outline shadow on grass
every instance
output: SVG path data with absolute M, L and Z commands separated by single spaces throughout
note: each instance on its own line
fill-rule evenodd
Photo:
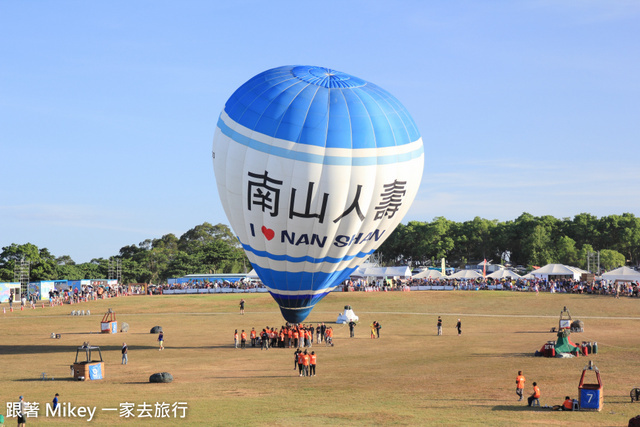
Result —
M 52 382 L 50 381 L 59 382 L 76 382 L 80 381 L 72 377 L 68 377 L 56 378 L 54 376 L 54 379 L 48 378 L 45 381 L 40 378 L 31 379 L 29 378 L 17 379 L 13 381 L 17 382 Z
M 496 357 L 511 358 L 531 357 L 535 357 L 534 352 L 526 353 L 508 353 L 504 352 L 506 353 L 494 354 L 496 353 L 484 354 L 472 354 L 469 356 L 474 357 L 488 357 L 492 358 Z
M 545 410 L 537 407 L 533 408 L 526 405 L 497 405 L 492 408 L 493 411 L 500 411 L 523 412 L 528 412 L 532 411 L 536 412 L 539 411 L 543 411 Z
M 557 332 L 543 331 L 518 331 L 514 333 L 521 334 L 525 333 L 536 334 L 556 334 L 557 336 Z
M 50 354 L 55 353 L 66 353 L 75 355 L 77 348 L 83 343 L 79 343 L 76 345 L 0 345 L 0 355 Z M 122 347 L 118 345 L 118 346 L 110 345 L 112 346 L 100 346 L 101 351 L 120 351 Z M 130 350 L 154 349 L 158 348 L 155 346 L 129 346 Z

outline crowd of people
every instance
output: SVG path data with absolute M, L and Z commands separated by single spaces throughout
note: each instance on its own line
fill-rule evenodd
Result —
M 530 292 L 569 293 L 634 297 L 638 297 L 640 290 L 640 284 L 636 282 L 616 282 L 611 283 L 603 281 L 590 283 L 578 280 L 570 279 L 564 279 L 550 280 L 538 279 L 526 280 L 522 279 L 498 281 L 489 279 L 482 279 L 465 281 L 436 279 L 410 279 L 402 284 L 406 286 L 447 286 L 457 290 L 488 290 L 493 285 L 502 285 L 503 290 Z
M 259 281 L 245 279 L 236 281 L 220 280 L 196 279 L 192 279 L 181 283 L 161 284 L 153 286 L 153 292 L 159 294 L 167 290 L 207 289 L 237 289 L 248 290 L 252 289 L 265 288 L 265 286 Z
M 267 350 L 271 348 L 311 348 L 314 343 L 318 344 L 333 345 L 333 328 L 322 323 L 319 323 L 314 327 L 312 323 L 307 325 L 299 324 L 292 325 L 287 323 L 279 328 L 280 329 L 267 326 L 258 332 L 253 326 L 249 332 L 243 329 L 239 332 L 235 329 L 233 339 L 235 348 L 246 349 L 248 344 L 253 348 L 259 348 L 262 350 Z

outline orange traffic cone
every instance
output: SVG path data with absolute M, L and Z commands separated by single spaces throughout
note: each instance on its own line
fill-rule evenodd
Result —
M 24 306 L 21 306 L 21 311 L 25 310 L 24 309 Z

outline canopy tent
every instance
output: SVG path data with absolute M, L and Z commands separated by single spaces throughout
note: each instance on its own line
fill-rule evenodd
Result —
M 255 280 L 259 279 L 259 277 L 256 272 L 255 269 L 252 269 L 248 274 L 247 272 L 246 278 L 251 280 Z
M 602 279 L 609 281 L 640 281 L 640 272 L 634 270 L 625 266 L 623 266 L 608 272 L 602 274 Z
M 530 274 L 537 278 L 547 279 L 552 278 L 566 278 L 579 279 L 583 273 L 588 273 L 587 271 L 574 267 L 564 265 L 560 264 L 547 264 L 539 269 L 532 271 Z
M 470 280 L 484 277 L 482 275 L 473 270 L 462 270 L 449 276 L 446 277 L 449 279 L 455 279 Z
M 537 277 L 534 276 L 530 273 L 527 274 L 521 277 L 522 279 L 529 280 L 533 280 Z
M 486 276 L 489 278 L 498 279 L 507 279 L 505 278 L 518 279 L 522 277 L 518 275 L 518 274 L 510 270 L 506 269 L 500 269 Z
M 411 268 L 404 266 L 406 267 L 360 267 L 354 271 L 351 275 L 351 277 L 390 277 L 411 278 Z
M 414 279 L 439 279 L 443 277 L 444 277 L 440 271 L 427 269 L 413 276 Z

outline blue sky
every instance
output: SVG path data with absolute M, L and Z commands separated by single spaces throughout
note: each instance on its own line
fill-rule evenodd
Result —
M 522 212 L 566 218 L 584 212 L 599 216 L 630 212 L 640 216 L 640 148 L 640 5 L 634 1 L 487 1 L 427 2 L 423 1 L 231 2 L 191 1 L 65 1 L 47 2 L 4 0 L 0 8 L 0 247 L 30 242 L 59 256 L 70 255 L 77 263 L 117 255 L 121 247 L 173 232 L 178 236 L 202 222 L 228 224 L 218 199 L 211 159 L 211 146 L 218 115 L 235 89 L 259 72 L 278 66 L 296 64 L 324 66 L 354 75 L 383 87 L 401 101 L 413 116 L 425 143 L 425 170 L 419 194 L 405 220 L 430 221 L 439 216 L 462 222 L 478 216 L 503 221 L 517 218 Z

